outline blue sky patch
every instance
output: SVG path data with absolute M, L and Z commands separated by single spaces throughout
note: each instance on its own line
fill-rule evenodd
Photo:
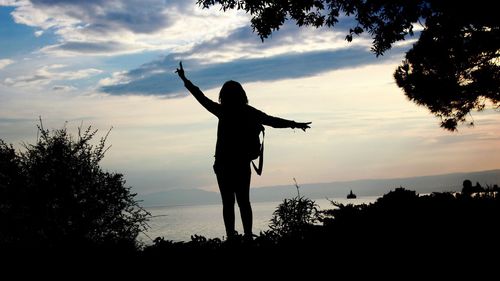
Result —
M 23 24 L 19 24 L 15 22 L 11 14 L 15 9 L 15 7 L 6 7 L 0 6 L 0 59 L 11 58 L 22 56 L 24 56 L 43 47 L 57 42 L 56 36 L 51 30 L 45 30 L 41 36 L 37 37 L 34 34 L 38 29 Z

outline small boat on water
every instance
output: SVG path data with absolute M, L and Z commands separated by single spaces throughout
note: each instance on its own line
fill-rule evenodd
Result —
M 348 195 L 347 194 L 347 199 L 355 199 L 357 197 L 352 191 L 352 189 Z

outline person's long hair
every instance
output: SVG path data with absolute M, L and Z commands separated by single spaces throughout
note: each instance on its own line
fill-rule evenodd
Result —
M 225 82 L 220 91 L 219 96 L 219 101 L 221 105 L 235 106 L 248 104 L 248 99 L 242 85 L 238 82 L 231 80 L 226 82 Z

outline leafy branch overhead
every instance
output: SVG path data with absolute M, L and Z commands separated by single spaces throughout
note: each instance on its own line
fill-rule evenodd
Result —
M 372 49 L 376 56 L 382 55 L 396 42 L 403 40 L 409 35 L 414 35 L 414 24 L 418 22 L 424 26 L 418 41 L 407 54 L 401 65 L 397 68 L 394 74 L 398 86 L 402 88 L 409 99 L 419 105 L 427 107 L 433 114 L 441 119 L 441 127 L 451 131 L 456 130 L 458 124 L 468 122 L 467 117 L 472 110 L 482 110 L 487 106 L 500 107 L 500 21 L 494 1 L 479 0 L 466 5 L 456 1 L 446 0 L 319 0 L 287 1 L 255 0 L 198 0 L 199 5 L 206 9 L 219 3 L 223 11 L 234 9 L 243 10 L 252 16 L 251 23 L 253 29 L 263 40 L 279 29 L 288 20 L 293 21 L 300 26 L 327 27 L 334 28 L 341 18 L 348 17 L 354 20 L 354 24 L 346 35 L 346 40 L 351 41 L 354 36 L 367 32 L 373 38 Z

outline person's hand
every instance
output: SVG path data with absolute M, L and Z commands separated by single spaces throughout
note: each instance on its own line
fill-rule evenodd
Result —
M 182 61 L 181 60 L 179 64 L 180 68 L 177 68 L 175 72 L 176 73 L 177 73 L 182 80 L 183 78 L 184 80 L 185 76 L 184 70 L 182 65 Z
M 296 122 L 295 127 L 298 128 L 302 129 L 305 133 L 306 129 L 310 128 L 309 124 L 310 125 L 312 122 Z

